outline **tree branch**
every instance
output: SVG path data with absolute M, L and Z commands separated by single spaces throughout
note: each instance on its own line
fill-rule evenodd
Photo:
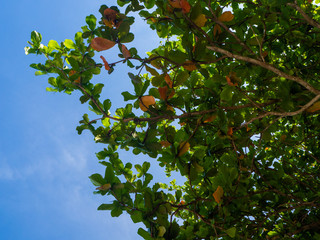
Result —
M 232 58 L 254 64 L 273 72 L 279 76 L 298 83 L 299 84 L 303 86 L 308 90 L 313 93 L 317 95 L 320 94 L 320 91 L 316 89 L 308 83 L 302 79 L 298 77 L 287 74 L 276 68 L 270 64 L 251 58 L 244 56 L 234 54 L 224 49 L 214 46 L 207 46 L 207 48 L 216 52 L 218 52 Z
M 309 24 L 315 27 L 320 29 L 320 24 L 316 21 L 314 20 L 310 17 L 297 5 L 297 1 L 294 2 L 296 3 L 287 3 L 287 5 L 291 7 L 296 9 L 303 17 L 307 22 Z

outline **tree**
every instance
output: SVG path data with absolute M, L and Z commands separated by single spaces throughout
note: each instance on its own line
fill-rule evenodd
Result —
M 133 222 L 142 222 L 147 229 L 139 228 L 138 234 L 147 239 L 320 239 L 320 136 L 319 112 L 320 108 L 320 8 L 310 0 L 285 1 L 281 0 L 224 1 L 178 0 L 118 0 L 118 5 L 125 8 L 101 6 L 99 16 L 86 16 L 86 24 L 73 40 L 66 40 L 60 44 L 53 40 L 46 45 L 41 44 L 41 33 L 32 32 L 30 46 L 25 49 L 27 53 L 43 54 L 47 61 L 30 66 L 38 70 L 35 74 L 50 74 L 48 81 L 51 86 L 48 90 L 69 93 L 79 90 L 81 103 L 88 103 L 90 110 L 100 116 L 96 119 L 90 119 L 86 113 L 77 128 L 79 135 L 84 130 L 91 131 L 96 142 L 108 145 L 96 156 L 106 168 L 105 176 L 95 173 L 89 177 L 96 188 L 96 193 L 109 196 L 98 209 L 111 211 L 111 216 L 116 217 L 125 212 L 129 214 Z M 134 92 L 121 92 L 128 104 L 110 114 L 111 100 L 100 98 L 104 83 L 93 84 L 91 79 L 102 71 L 112 72 L 121 62 L 133 70 L 128 75 L 134 87 Z M 145 58 L 141 58 L 135 48 L 126 49 L 125 43 L 133 41 L 134 35 L 129 30 L 135 19 L 129 16 L 129 12 L 137 12 L 158 35 L 165 40 Z M 167 174 L 177 171 L 187 179 L 184 185 L 152 183 L 153 175 L 149 172 L 150 162 L 141 164 L 123 163 L 118 154 L 119 148 L 154 158 Z M 101 60 L 94 56 L 115 46 L 119 47 L 119 61 L 110 63 L 101 55 Z

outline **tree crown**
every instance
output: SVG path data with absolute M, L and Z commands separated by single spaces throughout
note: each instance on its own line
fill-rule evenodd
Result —
M 101 6 L 99 16 L 86 16 L 86 24 L 73 40 L 68 39 L 59 44 L 52 39 L 46 46 L 41 43 L 41 33 L 32 32 L 30 46 L 25 49 L 27 54 L 32 53 L 45 55 L 45 63 L 31 64 L 37 71 L 35 75 L 50 74 L 48 90 L 69 93 L 80 91 L 80 103 L 88 103 L 89 107 L 98 117 L 90 120 L 86 113 L 77 128 L 79 135 L 85 130 L 91 131 L 96 142 L 107 144 L 106 148 L 96 154 L 99 162 L 107 168 L 104 175 L 96 173 L 89 178 L 96 187 L 95 194 L 108 195 L 107 202 L 99 206 L 98 210 L 111 210 L 111 216 L 116 217 L 125 212 L 130 215 L 133 222 L 142 222 L 147 229 L 140 228 L 137 233 L 145 239 L 320 239 L 320 187 L 319 170 L 320 162 L 319 137 L 320 83 L 319 79 L 320 65 L 320 8 L 310 0 L 289 1 L 277 0 L 239 1 L 153 0 L 118 0 L 118 5 L 125 8 Z M 91 80 L 103 70 L 111 74 L 118 64 L 126 64 L 131 69 L 128 75 L 135 92 L 122 92 L 126 105 L 111 113 L 111 99 L 102 99 L 103 83 L 93 84 Z M 136 48 L 127 49 L 126 44 L 134 40 L 134 34 L 129 30 L 135 19 L 129 16 L 130 12 L 137 12 L 164 42 L 151 51 L 146 58 L 140 57 Z M 118 153 L 119 149 L 131 150 L 135 155 L 144 154 L 155 159 L 166 174 L 176 171 L 187 179 L 183 185 L 152 182 L 153 174 L 149 172 L 150 163 L 137 164 L 121 160 Z M 111 63 L 103 56 L 104 51 L 117 46 L 119 50 L 119 61 Z

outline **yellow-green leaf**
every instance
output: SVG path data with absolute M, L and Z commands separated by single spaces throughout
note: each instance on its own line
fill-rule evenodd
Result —
M 236 234 L 236 228 L 234 227 L 231 228 L 226 230 L 225 232 L 232 238 L 234 238 Z
M 110 189 L 111 188 L 111 184 L 110 183 L 106 183 L 108 184 L 105 184 L 101 186 L 96 188 L 96 190 L 101 190 L 106 191 Z
M 200 14 L 194 21 L 195 24 L 199 27 L 204 27 L 206 22 L 207 22 L 207 19 L 205 15 L 204 14 Z
M 179 157 L 186 153 L 189 149 L 190 148 L 190 144 L 187 142 L 182 142 L 182 144 L 181 142 L 179 146 L 178 155 Z

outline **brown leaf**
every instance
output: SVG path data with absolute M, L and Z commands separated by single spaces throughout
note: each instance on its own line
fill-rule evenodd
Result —
M 93 39 L 92 39 L 91 43 L 91 47 L 95 50 L 97 51 L 101 51 L 106 50 L 112 48 L 115 44 L 116 43 L 112 41 L 101 37 L 97 37 Z
M 170 88 L 174 87 L 173 86 L 173 83 L 169 75 L 167 73 L 165 76 L 165 80 L 169 87 Z
M 131 57 L 131 53 L 130 52 L 126 47 L 126 46 L 122 44 L 121 49 L 122 49 L 122 53 L 126 60 L 127 59 Z
M 113 21 L 115 21 L 117 19 L 117 15 L 119 14 L 118 12 L 110 8 L 106 8 L 104 11 L 103 16 L 106 20 Z
M 174 112 L 174 108 L 170 105 L 167 104 L 167 106 L 166 110 Z
M 109 65 L 105 58 L 102 56 L 100 56 L 100 57 L 104 63 L 105 69 L 106 70 L 110 70 L 110 66 Z
M 221 202 L 221 199 L 223 195 L 223 188 L 220 186 L 218 186 L 218 187 L 214 193 L 213 192 L 213 196 L 215 200 L 218 204 Z
M 116 11 L 110 8 L 108 8 L 104 10 L 103 18 L 104 17 L 103 21 L 105 25 L 111 28 L 115 27 L 117 28 L 119 27 L 121 22 L 119 20 L 119 13 Z
M 214 27 L 213 31 L 213 35 L 216 36 L 217 32 L 218 34 L 222 33 L 222 31 L 219 25 L 216 24 Z
M 180 5 L 180 0 L 169 0 L 169 4 L 174 8 L 181 8 Z
M 166 141 L 160 141 L 160 144 L 163 146 L 161 147 L 166 147 L 164 148 L 171 146 L 171 143 L 165 140 Z
M 191 61 L 189 60 L 187 61 L 183 64 L 183 66 L 184 68 L 189 71 L 192 71 L 197 69 L 196 65 Z

